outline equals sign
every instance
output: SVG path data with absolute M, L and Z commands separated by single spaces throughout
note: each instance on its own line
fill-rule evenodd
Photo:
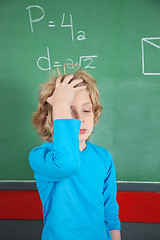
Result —
M 55 62 L 54 65 L 54 67 L 61 67 L 61 65 L 58 63 L 60 62 Z M 55 64 L 59 64 L 59 65 L 57 65 Z
M 49 21 L 49 25 L 47 26 L 51 27 L 55 27 L 54 22 L 55 21 Z

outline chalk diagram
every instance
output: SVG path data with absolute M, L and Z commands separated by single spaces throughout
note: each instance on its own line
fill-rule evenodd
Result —
M 153 37 L 149 38 L 143 38 L 141 39 L 142 47 L 142 73 L 145 75 L 160 75 L 160 68 L 158 72 L 153 72 L 155 71 L 151 72 L 146 72 L 145 69 L 146 69 L 145 67 L 146 63 L 145 65 L 145 59 L 144 54 L 145 56 L 145 50 L 144 43 L 146 43 L 154 47 L 155 48 L 156 48 L 160 49 L 160 37 Z M 156 41 L 157 39 L 158 44 L 154 42 L 156 42 Z

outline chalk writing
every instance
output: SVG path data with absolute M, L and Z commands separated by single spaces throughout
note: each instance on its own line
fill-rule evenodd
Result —
M 55 27 L 55 26 L 54 23 L 53 25 L 54 21 L 49 21 L 49 23 L 48 27 Z
M 30 24 L 31 32 L 34 33 L 33 23 L 35 23 L 39 22 L 43 20 L 45 16 L 45 12 L 43 8 L 41 6 L 33 5 L 31 6 L 29 6 L 25 9 L 27 9 L 29 14 L 29 18 Z M 71 28 L 71 35 L 72 41 L 74 41 L 74 37 L 73 24 L 72 14 L 69 14 L 70 19 L 70 23 L 66 24 L 65 21 L 66 13 L 63 13 L 62 18 L 61 27 L 64 28 Z M 80 40 L 81 41 L 86 39 L 85 34 L 85 32 L 83 31 L 79 31 L 77 32 L 82 34 L 78 35 L 77 40 Z M 32 10 L 36 10 L 40 11 L 40 17 L 38 18 L 34 18 L 33 15 Z M 48 27 L 51 28 L 53 28 L 57 26 L 55 25 L 53 20 L 51 21 L 49 21 Z
M 33 28 L 33 24 L 34 22 L 38 22 L 42 20 L 44 18 L 45 14 L 45 13 L 42 7 L 34 5 L 30 6 L 25 9 L 27 9 L 29 13 L 30 25 L 32 34 L 34 32 Z M 37 8 L 41 10 L 42 12 L 42 16 L 41 17 L 36 19 L 32 19 L 31 9 L 33 8 Z
M 72 14 L 70 14 L 70 20 L 71 24 L 69 25 L 65 25 L 64 23 L 65 13 L 63 13 L 62 21 L 61 26 L 62 27 L 71 27 L 71 31 L 72 41 L 74 40 L 73 29 L 73 23 L 72 18 Z
M 62 66 L 59 61 L 52 62 L 54 63 L 51 66 L 51 62 L 50 51 L 48 47 L 47 48 L 47 56 L 42 56 L 37 59 L 37 64 L 38 68 L 44 71 L 50 70 L 54 69 L 51 67 L 60 67 Z M 67 63 L 71 63 L 76 64 L 80 66 L 84 65 L 83 66 L 83 68 L 87 69 L 88 68 L 93 68 L 94 70 L 95 66 L 93 65 L 94 59 L 94 58 L 98 58 L 97 57 L 96 55 L 91 55 L 93 56 L 81 56 L 79 57 L 79 61 L 74 62 L 72 59 L 68 58 L 64 61 Z M 68 66 L 66 66 L 69 68 L 72 68 Z
M 34 33 L 34 24 L 35 24 L 41 21 L 45 18 L 45 13 L 44 9 L 40 6 L 35 5 L 31 5 L 26 8 L 28 12 L 29 16 L 29 21 L 30 25 L 31 33 Z M 42 56 L 38 57 L 37 61 L 37 65 L 39 69 L 44 71 L 51 70 L 55 67 L 60 67 L 62 66 L 60 62 L 58 61 L 51 61 L 50 52 L 49 48 L 47 46 L 47 52 L 46 56 Z M 62 17 L 61 25 L 56 24 L 52 18 L 47 25 L 48 28 L 52 29 L 58 26 L 62 28 L 70 28 L 71 32 L 71 38 L 73 42 L 75 40 L 74 31 L 73 21 L 72 14 L 69 14 L 69 20 L 65 20 L 68 19 L 68 15 L 67 17 L 65 12 L 64 14 L 63 12 Z M 86 69 L 87 68 L 95 69 L 94 63 L 94 59 L 97 58 L 97 55 L 89 55 L 85 56 L 80 56 L 78 60 L 74 63 L 74 62 L 71 58 L 67 58 L 65 61 L 69 63 L 78 64 L 80 66 L 84 65 L 82 66 Z M 81 41 L 86 40 L 86 35 L 84 31 L 81 30 L 77 32 L 76 40 Z M 68 66 L 66 67 L 70 68 L 72 67 Z M 35 14 L 36 12 L 36 16 L 35 18 Z

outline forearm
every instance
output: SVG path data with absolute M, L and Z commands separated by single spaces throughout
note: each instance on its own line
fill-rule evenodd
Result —
M 112 240 L 121 240 L 121 234 L 120 230 L 114 230 L 110 231 L 110 232 Z
M 55 105 L 53 106 L 53 110 L 52 117 L 53 115 L 53 120 L 58 119 L 72 119 L 71 111 L 70 110 L 70 106 L 64 103 L 62 106 L 62 104 L 60 105 Z
M 80 160 L 79 141 L 78 139 L 80 127 L 80 121 L 76 119 L 56 119 L 54 122 L 54 133 L 53 137 L 54 139 L 54 144 L 50 143 L 46 143 L 32 150 L 29 156 L 29 160 L 31 167 L 35 173 L 36 176 L 47 177 L 50 181 L 57 179 L 57 180 L 66 178 L 71 176 L 75 174 L 79 168 L 80 164 Z

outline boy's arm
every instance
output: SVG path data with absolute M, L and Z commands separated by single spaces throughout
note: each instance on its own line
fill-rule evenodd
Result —
M 72 119 L 71 113 L 70 106 L 64 103 L 62 104 L 56 104 L 53 106 L 53 110 L 52 117 L 53 115 L 53 120 L 60 119 Z
M 70 75 L 65 77 L 62 82 L 63 75 L 59 77 L 56 82 L 56 86 L 52 96 L 50 96 L 46 101 L 52 106 L 53 110 L 53 126 L 54 130 L 53 139 L 53 144 L 43 145 L 39 147 L 32 150 L 29 156 L 29 161 L 32 168 L 35 174 L 35 178 L 39 178 L 42 180 L 48 179 L 46 180 L 53 181 L 58 180 L 72 176 L 78 170 L 80 165 L 79 134 L 80 129 L 81 121 L 76 119 L 72 119 L 70 108 L 72 102 L 77 92 L 85 89 L 87 87 L 85 86 L 74 87 L 79 83 L 83 81 L 83 79 L 76 79 L 70 83 L 69 83 L 73 76 L 74 75 Z
M 112 240 L 121 240 L 121 235 L 120 230 L 111 230 L 110 232 Z
M 107 167 L 107 174 L 104 183 L 104 188 L 103 192 L 104 198 L 104 219 L 106 226 L 110 232 L 113 240 L 118 240 L 121 238 L 119 238 L 121 227 L 120 221 L 118 215 L 119 208 L 118 204 L 116 200 L 117 190 L 116 177 L 116 173 L 111 154 L 107 151 L 107 164 L 106 169 Z
M 75 174 L 79 168 L 80 164 L 79 136 L 79 132 L 81 123 L 81 121 L 76 119 L 55 119 L 54 122 L 54 128 L 53 143 L 47 143 L 43 145 L 32 150 L 29 156 L 29 161 L 32 168 L 35 174 L 35 178 L 37 179 L 53 181 L 63 179 L 71 176 Z

